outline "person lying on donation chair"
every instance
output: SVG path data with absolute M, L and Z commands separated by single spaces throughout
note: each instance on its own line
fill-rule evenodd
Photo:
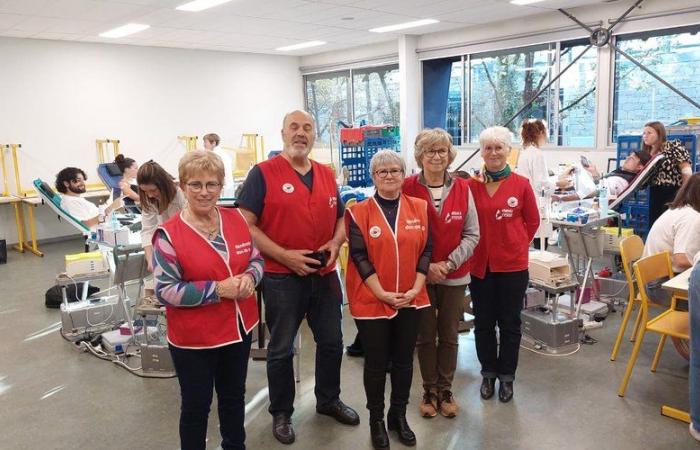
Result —
M 85 182 L 87 178 L 85 172 L 81 169 L 73 167 L 68 167 L 63 169 L 57 174 L 55 184 L 56 189 L 62 194 L 61 207 L 74 217 L 82 222 L 88 227 L 93 228 L 99 223 L 99 208 L 95 204 L 80 196 L 86 192 Z M 121 196 L 106 207 L 105 215 L 109 215 L 113 211 L 122 207 L 123 203 Z
M 598 188 L 602 187 L 606 188 L 610 196 L 618 196 L 627 189 L 632 181 L 651 159 L 650 152 L 643 150 L 639 150 L 631 153 L 622 163 L 620 167 L 603 176 L 599 172 L 596 166 L 592 164 L 583 167 L 597 184 Z M 572 201 L 579 200 L 583 198 L 594 198 L 598 190 L 589 188 L 585 186 L 576 186 L 577 191 L 571 194 L 559 195 L 553 195 L 553 200 L 564 201 Z M 574 189 L 572 176 L 577 167 L 572 167 L 559 176 L 557 184 L 560 188 L 570 189 Z

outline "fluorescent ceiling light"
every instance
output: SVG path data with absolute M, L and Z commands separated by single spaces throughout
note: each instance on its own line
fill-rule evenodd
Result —
M 541 2 L 545 0 L 511 0 L 510 3 L 514 5 L 519 5 L 519 6 L 531 4 Z
M 405 29 L 411 28 L 433 24 L 440 22 L 434 19 L 424 19 L 415 21 L 398 24 L 387 26 L 375 28 L 369 30 L 370 32 L 381 33 L 397 31 Z
M 217 6 L 228 2 L 232 0 L 195 0 L 190 2 L 186 3 L 175 8 L 175 9 L 183 11 L 197 12 Z
M 142 24 L 130 23 L 99 34 L 100 37 L 111 38 L 119 38 L 139 32 L 150 28 L 150 25 Z
M 276 51 L 291 51 L 324 45 L 327 43 L 324 41 L 310 41 L 307 42 L 276 48 Z

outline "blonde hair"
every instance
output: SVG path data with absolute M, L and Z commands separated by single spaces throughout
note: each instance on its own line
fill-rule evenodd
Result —
M 442 128 L 426 128 L 419 132 L 415 139 L 414 148 L 414 157 L 419 168 L 423 169 L 422 159 L 425 152 L 429 150 L 436 145 L 445 145 L 448 149 L 448 166 L 453 162 L 457 154 L 453 146 L 452 136 Z
M 512 133 L 509 129 L 501 126 L 493 126 L 483 130 L 479 136 L 479 145 L 482 150 L 486 143 L 495 142 L 500 142 L 505 146 L 510 149 L 512 146 L 512 139 L 513 141 Z
M 191 177 L 198 173 L 213 174 L 223 186 L 225 171 L 223 163 L 219 156 L 212 152 L 198 150 L 185 153 L 179 162 L 178 167 L 179 182 L 182 186 L 187 183 Z

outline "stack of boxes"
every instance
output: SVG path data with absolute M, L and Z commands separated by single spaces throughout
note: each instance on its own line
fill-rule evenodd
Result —
M 364 126 L 357 128 L 340 128 L 341 152 L 341 164 L 348 174 L 347 185 L 354 187 L 365 187 L 373 185 L 369 167 L 370 160 L 378 151 L 387 149 L 400 152 L 399 127 L 382 125 L 380 126 Z

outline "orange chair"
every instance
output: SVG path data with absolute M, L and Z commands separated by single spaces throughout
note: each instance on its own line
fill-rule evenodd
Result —
M 666 277 L 670 278 L 674 276 L 671 263 L 670 255 L 667 251 L 642 258 L 633 265 L 641 300 L 641 315 L 642 325 L 638 331 L 635 344 L 622 381 L 618 391 L 620 398 L 624 395 L 643 341 L 645 333 L 649 331 L 661 334 L 661 338 L 651 366 L 651 371 L 655 373 L 667 336 L 682 339 L 689 339 L 689 312 L 676 310 L 677 297 L 673 295 L 670 307 L 655 318 L 648 320 L 649 310 L 649 301 L 647 287 L 649 283 Z

